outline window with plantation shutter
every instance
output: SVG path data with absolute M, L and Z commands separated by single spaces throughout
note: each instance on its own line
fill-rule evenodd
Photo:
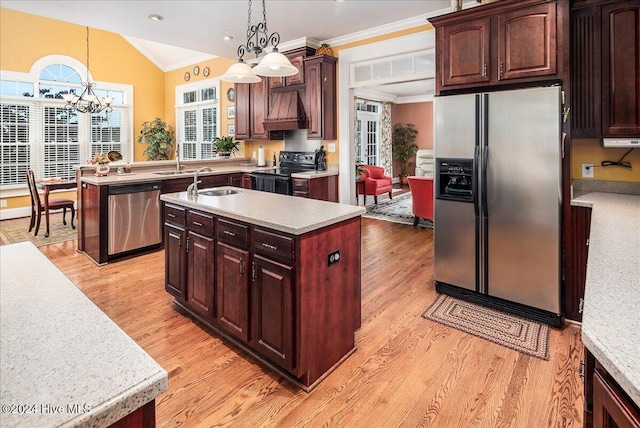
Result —
M 0 100 L 2 133 L 0 137 L 0 186 L 4 191 L 8 189 L 26 189 L 26 169 L 33 169 L 37 178 L 54 177 L 71 178 L 75 176 L 74 166 L 84 164 L 98 152 L 108 153 L 113 150 L 122 153 L 125 160 L 132 160 L 133 151 L 131 130 L 133 89 L 131 85 L 127 85 L 99 82 L 94 90 L 97 96 L 109 96 L 114 99 L 112 113 L 103 112 L 95 114 L 76 113 L 66 109 L 61 95 L 69 93 L 80 94 L 83 88 L 81 74 L 73 67 L 59 61 L 69 59 L 70 64 L 77 60 L 58 55 L 38 59 L 30 74 L 3 70 L 0 85 Z M 36 64 L 43 66 L 38 71 Z
M 213 145 L 214 140 L 219 134 L 219 124 L 220 120 L 218 111 L 219 107 L 217 96 L 219 89 L 219 79 L 208 79 L 203 81 L 176 87 L 176 100 L 180 101 L 176 109 L 176 137 L 182 159 L 208 159 L 215 156 Z

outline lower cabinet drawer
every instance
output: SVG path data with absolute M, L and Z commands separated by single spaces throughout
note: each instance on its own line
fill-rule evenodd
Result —
M 214 230 L 214 222 L 215 224 L 214 215 L 206 213 L 197 211 L 189 210 L 186 217 L 186 225 L 188 229 L 203 235 L 211 237 L 215 237 Z
M 293 264 L 295 260 L 295 243 L 294 238 L 269 231 L 263 229 L 255 228 L 253 235 L 253 249 L 255 253 L 289 264 Z
M 293 191 L 296 192 L 308 192 L 309 188 L 309 181 L 308 179 L 304 179 L 294 178 L 293 181 Z
M 186 209 L 181 207 L 169 204 L 164 204 L 164 221 L 174 224 L 184 226 L 185 224 L 186 213 Z
M 248 239 L 249 237 L 249 226 L 219 218 L 217 219 L 217 238 L 218 240 L 240 248 L 246 249 L 249 245 Z

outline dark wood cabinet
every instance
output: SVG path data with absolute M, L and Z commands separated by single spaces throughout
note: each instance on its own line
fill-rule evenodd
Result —
M 235 84 L 235 138 L 240 139 L 269 139 L 269 133 L 264 127 L 264 120 L 268 117 L 269 103 L 269 84 L 268 79 L 264 79 L 260 82 L 249 84 Z
M 265 357 L 288 370 L 292 370 L 295 364 L 294 347 L 294 282 L 293 267 L 270 260 L 259 255 L 254 255 L 252 270 L 253 289 L 252 306 L 253 317 L 252 326 L 254 334 L 252 343 L 255 350 Z
M 436 61 L 436 90 L 438 94 L 442 91 L 549 80 L 562 79 L 564 71 L 563 63 L 562 32 L 568 19 L 568 2 L 561 2 L 538 0 L 504 1 L 432 18 L 429 21 L 436 27 L 437 48 Z
M 164 235 L 165 257 L 165 289 L 179 301 L 184 302 L 186 294 L 186 231 L 184 227 L 185 213 L 186 209 L 181 207 L 166 204 L 164 207 L 164 216 L 165 220 Z
M 308 118 L 307 138 L 312 139 L 322 139 L 329 140 L 337 138 L 336 99 L 336 58 L 323 55 L 318 55 L 306 58 L 304 61 L 305 79 L 305 106 Z
M 581 321 L 582 317 L 581 308 L 585 290 L 586 275 L 589 241 L 591 214 L 591 208 L 573 206 L 571 209 L 570 219 L 566 233 L 567 240 L 565 280 L 564 307 L 565 318 L 570 320 Z
M 292 76 L 285 77 L 269 78 L 269 89 L 274 89 L 298 85 L 303 85 L 305 81 L 304 61 L 305 57 L 315 54 L 315 50 L 307 47 L 296 49 L 285 52 L 284 54 L 290 61 L 292 65 L 298 69 L 298 73 Z
M 638 136 L 640 132 L 640 3 L 636 0 L 631 0 L 620 3 L 602 6 L 602 46 L 603 64 L 602 74 L 603 136 Z
M 441 49 L 443 56 L 440 72 L 442 87 L 473 84 L 488 84 L 491 80 L 490 74 L 491 46 L 490 32 L 491 22 L 489 16 L 449 25 L 443 27 L 440 41 L 443 45 Z
M 183 221 L 179 212 L 166 209 L 175 205 L 165 201 L 165 234 L 167 241 L 167 291 L 176 297 L 176 304 L 220 334 L 279 372 L 307 391 L 311 389 L 343 359 L 355 349 L 354 333 L 360 326 L 361 311 L 360 264 L 360 218 L 354 218 L 297 236 L 182 207 L 186 212 Z M 327 256 L 339 250 L 340 261 L 328 266 Z M 180 297 L 180 279 L 187 277 L 184 298 Z M 187 242 L 185 251 L 180 244 L 185 229 Z M 202 218 L 210 215 L 215 225 L 211 227 Z M 179 270 L 180 265 L 186 266 L 186 274 Z M 211 236 L 202 235 L 211 229 Z
M 596 428 L 640 428 L 640 410 L 624 392 L 596 358 L 585 347 L 585 401 L 584 426 Z
M 571 80 L 572 92 L 571 132 L 573 138 L 630 137 L 634 137 L 640 134 L 640 5 L 637 1 L 605 0 L 584 0 L 575 2 L 571 15 Z
M 242 176 L 242 188 L 249 189 L 253 188 L 252 187 L 251 174 L 247 173 L 243 173 Z
M 322 177 L 312 179 L 298 178 L 293 178 L 293 196 L 336 202 L 338 201 L 338 175 Z
M 217 260 L 216 264 L 217 276 L 216 296 L 217 316 L 218 325 L 230 334 L 234 335 L 246 342 L 250 341 L 249 330 L 249 310 L 250 306 L 249 297 L 249 282 L 251 269 L 249 251 L 218 242 L 217 247 Z
M 83 251 L 98 264 L 102 264 L 107 263 L 108 259 L 108 186 L 98 186 L 87 183 L 82 183 L 79 190 L 81 211 L 79 214 L 79 234 L 78 247 L 80 251 Z

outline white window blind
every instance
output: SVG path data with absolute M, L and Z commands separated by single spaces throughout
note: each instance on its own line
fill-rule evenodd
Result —
M 29 74 L 10 72 L 3 72 L 3 77 L 19 75 L 13 80 L 3 79 L 0 88 L 0 100 L 2 133 L 0 139 L 0 185 L 4 189 L 26 187 L 26 170 L 32 168 L 37 178 L 52 177 L 71 178 L 75 176 L 74 165 L 84 164 L 98 152 L 118 151 L 126 155 L 132 152 L 131 141 L 131 106 L 124 103 L 131 98 L 132 90 L 129 85 L 101 84 L 95 90 L 97 96 L 110 96 L 114 98 L 113 111 L 109 113 L 86 114 L 68 111 L 60 94 L 69 93 L 80 93 L 82 80 L 78 72 L 65 64 L 54 63 L 44 66 L 35 82 L 28 82 Z
M 214 157 L 213 144 L 214 140 L 219 134 L 220 119 L 219 114 L 219 103 L 217 97 L 219 89 L 219 79 L 208 79 L 203 81 L 176 87 L 176 99 L 181 102 L 176 108 L 177 139 L 179 144 L 180 155 L 182 159 L 208 159 Z

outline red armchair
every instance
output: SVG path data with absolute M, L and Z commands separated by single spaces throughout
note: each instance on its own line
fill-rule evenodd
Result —
M 375 203 L 378 204 L 377 196 L 381 194 L 388 193 L 390 198 L 392 198 L 392 177 L 384 175 L 384 168 L 371 165 L 364 165 L 365 172 L 362 173 L 359 180 L 364 183 L 364 191 L 365 203 L 367 195 L 373 195 Z
M 417 226 L 420 218 L 427 219 L 433 221 L 434 200 L 433 179 L 422 176 L 411 176 L 407 177 L 412 197 L 412 206 L 414 217 L 414 226 Z

